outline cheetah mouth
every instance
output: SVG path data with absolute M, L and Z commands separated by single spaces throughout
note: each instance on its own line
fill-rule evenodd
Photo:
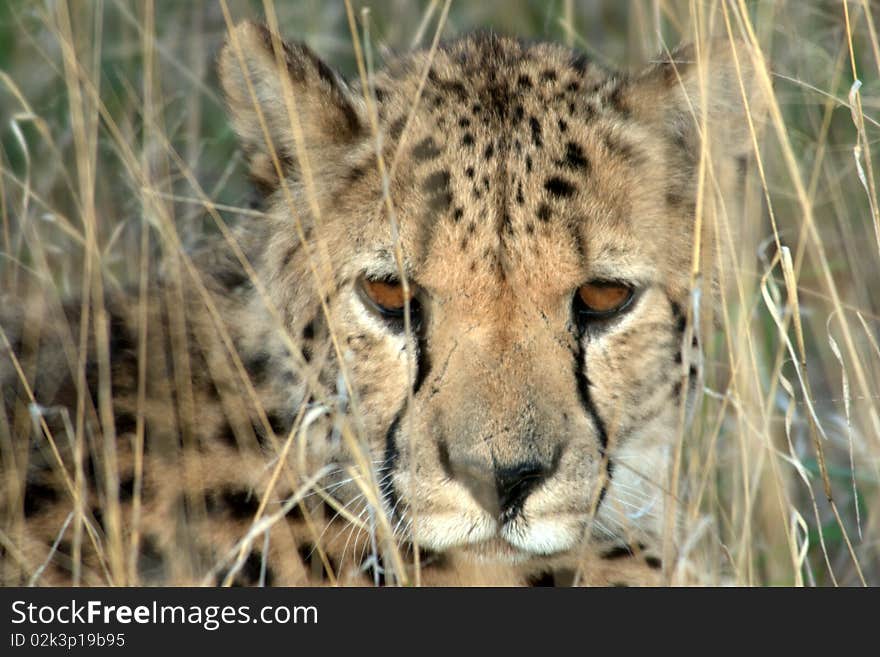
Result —
M 443 513 L 425 516 L 413 524 L 414 537 L 420 545 L 437 552 L 457 550 L 485 559 L 507 562 L 522 562 L 537 558 L 553 556 L 570 551 L 577 545 L 582 535 L 582 523 L 575 517 L 560 516 L 528 518 L 518 515 L 500 522 L 487 514 L 473 517 L 462 514 Z

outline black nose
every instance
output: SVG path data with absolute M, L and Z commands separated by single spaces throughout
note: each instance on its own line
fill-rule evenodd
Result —
M 550 470 L 541 464 L 536 462 L 523 463 L 510 467 L 497 469 L 495 473 L 495 479 L 501 517 L 502 521 L 511 519 L 520 511 L 527 497 L 546 479 Z

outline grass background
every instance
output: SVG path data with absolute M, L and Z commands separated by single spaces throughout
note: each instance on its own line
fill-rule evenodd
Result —
M 753 167 L 736 243 L 724 242 L 720 248 L 735 255 L 735 267 L 727 271 L 721 326 L 707 346 L 707 386 L 692 430 L 684 437 L 679 488 L 685 499 L 686 545 L 702 544 L 725 581 L 751 585 L 880 583 L 880 220 L 875 189 L 880 115 L 880 52 L 877 23 L 880 7 L 865 0 L 716 2 L 515 0 L 500 2 L 452 2 L 443 29 L 444 38 L 485 27 L 528 38 L 557 40 L 575 46 L 608 67 L 634 71 L 663 49 L 694 38 L 696 26 L 715 21 L 727 10 L 735 27 L 750 23 L 772 72 L 777 121 L 768 120 L 761 151 L 765 183 Z M 160 194 L 186 246 L 193 246 L 214 230 L 189 174 L 232 221 L 251 198 L 240 155 L 225 114 L 214 62 L 227 29 L 220 4 L 211 0 L 145 3 L 107 0 L 100 2 L 0 2 L 0 293 L 37 294 L 50 285 L 63 295 L 76 294 L 82 275 L 87 212 L 96 217 L 93 236 L 106 277 L 121 282 L 136 281 L 140 234 L 151 202 Z M 430 43 L 446 3 L 389 0 L 352 3 L 375 57 Z M 298 0 L 273 4 L 285 38 L 303 40 L 346 75 L 357 75 L 344 2 Z M 75 57 L 100 100 L 72 97 L 64 52 Z M 234 20 L 263 17 L 261 1 L 228 0 Z M 90 178 L 84 187 L 76 140 L 94 141 Z M 149 189 L 124 164 L 133 156 L 149 174 Z M 155 111 L 157 128 L 145 129 L 144 111 Z M 180 163 L 166 157 L 169 145 L 180 155 Z M 785 265 L 779 246 L 789 249 L 791 266 Z

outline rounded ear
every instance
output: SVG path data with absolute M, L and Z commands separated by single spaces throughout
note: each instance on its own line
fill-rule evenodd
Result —
M 664 131 L 683 147 L 691 159 L 698 159 L 705 127 L 714 157 L 737 157 L 752 151 L 752 143 L 748 119 L 750 115 L 757 128 L 766 107 L 765 99 L 758 88 L 756 67 L 750 49 L 744 42 L 719 38 L 708 41 L 700 47 L 693 44 L 684 46 L 663 57 L 631 80 L 623 93 L 624 102 L 632 112 L 646 122 L 661 126 Z
M 363 105 L 350 91 L 345 81 L 305 45 L 285 43 L 264 25 L 252 22 L 239 23 L 229 34 L 219 57 L 219 74 L 234 128 L 249 159 L 252 177 L 262 186 L 273 189 L 278 185 L 276 158 L 287 174 L 295 176 L 302 166 L 301 158 L 307 158 L 312 168 L 333 160 L 364 132 Z

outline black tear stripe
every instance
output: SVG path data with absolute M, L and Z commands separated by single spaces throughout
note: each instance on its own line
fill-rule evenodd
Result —
M 389 519 L 393 518 L 399 502 L 399 497 L 394 487 L 392 472 L 399 457 L 399 452 L 396 441 L 399 426 L 407 407 L 405 402 L 403 407 L 398 411 L 386 433 L 385 450 L 383 464 L 383 480 L 380 486 L 382 497 L 388 505 Z M 416 374 L 413 386 L 413 395 L 418 393 L 431 369 L 431 365 L 427 350 L 426 340 L 421 326 L 415 335 L 416 341 Z
M 380 491 L 382 498 L 386 503 L 389 516 L 389 520 L 393 520 L 399 501 L 399 497 L 394 487 L 392 471 L 399 457 L 396 439 L 401 419 L 406 409 L 405 404 L 395 416 L 386 433 L 385 450 L 383 464 L 383 475 L 380 480 Z
M 612 479 L 613 469 L 613 462 L 607 453 L 608 439 L 607 429 L 592 399 L 589 389 L 590 382 L 584 371 L 585 365 L 585 356 L 582 338 L 578 337 L 577 342 L 577 348 L 574 354 L 575 361 L 574 368 L 578 391 L 582 405 L 594 422 L 599 435 L 600 451 L 600 456 L 606 464 L 606 476 L 596 504 L 596 513 L 603 502 Z
M 431 369 L 431 362 L 428 354 L 427 343 L 424 333 L 424 328 L 420 325 L 415 332 L 416 348 L 416 373 L 413 385 L 413 395 L 418 394 Z

